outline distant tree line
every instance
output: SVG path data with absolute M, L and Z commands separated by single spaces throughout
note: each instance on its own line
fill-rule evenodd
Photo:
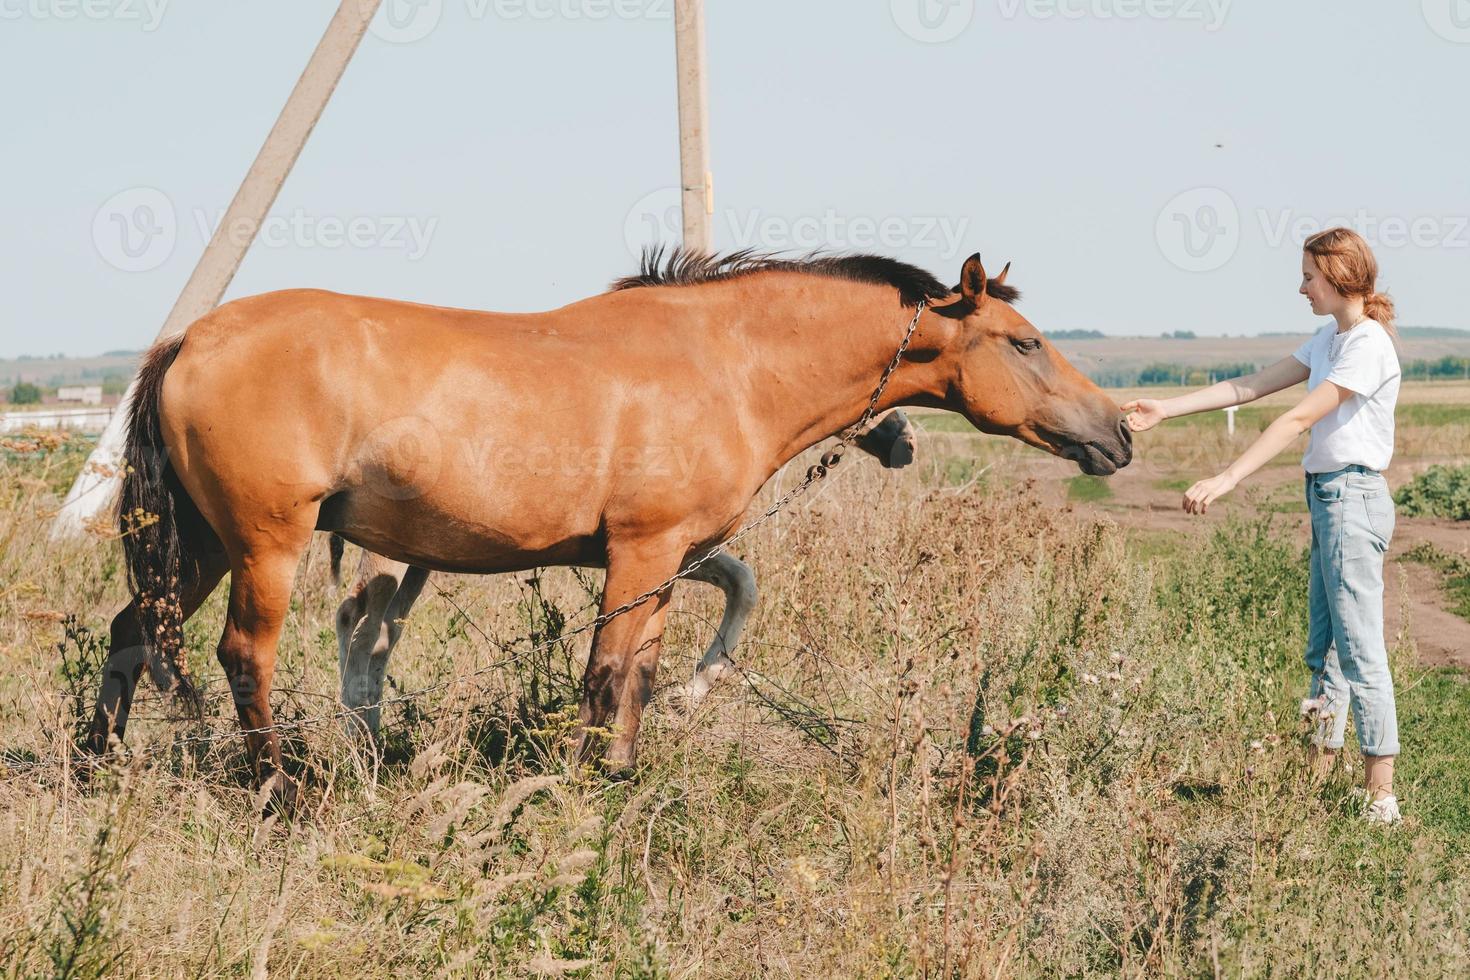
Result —
M 102 369 L 90 368 L 45 376 L 16 374 L 8 377 L 0 377 L 0 385 L 14 384 L 22 382 L 39 386 L 45 391 L 51 391 L 62 386 L 100 384 L 105 395 L 121 395 L 131 380 L 132 371 L 112 367 Z
M 1100 331 L 1087 329 L 1064 329 L 1047 331 L 1046 336 L 1054 340 L 1078 340 L 1105 339 L 1107 335 Z
M 1258 364 L 1248 362 L 1193 365 L 1174 362 L 1153 362 L 1140 367 L 1101 367 L 1090 370 L 1087 374 L 1095 383 L 1107 387 L 1172 386 L 1199 386 L 1252 373 L 1258 369 Z M 1445 356 L 1435 360 L 1415 360 L 1401 364 L 1403 380 L 1439 380 L 1470 379 L 1470 357 Z
M 1436 360 L 1416 360 L 1401 366 L 1402 378 L 1409 380 L 1431 380 L 1470 379 L 1470 358 L 1447 355 Z
M 27 382 L 21 382 L 14 385 L 10 390 L 5 399 L 8 403 L 17 405 L 38 404 L 42 401 L 42 391 L 37 385 Z
M 1141 366 L 1095 367 L 1087 373 L 1095 383 L 1105 387 L 1170 386 L 1201 386 L 1225 379 L 1251 373 L 1257 369 L 1257 364 L 1247 362 L 1192 365 L 1173 362 L 1156 362 Z

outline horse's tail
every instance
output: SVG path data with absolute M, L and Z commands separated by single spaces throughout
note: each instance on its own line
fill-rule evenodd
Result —
M 344 554 L 345 540 L 338 534 L 334 532 L 329 535 L 330 570 L 333 585 L 341 585 L 341 562 Z
M 129 584 L 139 620 L 146 661 L 155 684 L 163 691 L 173 690 L 190 700 L 197 697 L 183 657 L 182 634 L 184 619 L 181 596 L 197 579 L 201 559 L 208 551 L 219 549 L 219 540 L 181 484 L 168 459 L 160 424 L 161 391 L 165 375 L 177 357 L 185 337 L 181 334 L 155 344 L 145 356 L 133 388 L 124 456 L 126 467 L 120 496 L 119 525 L 124 547 Z

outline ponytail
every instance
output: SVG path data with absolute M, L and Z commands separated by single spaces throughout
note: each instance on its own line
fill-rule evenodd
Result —
M 1393 323 L 1395 315 L 1394 303 L 1388 295 L 1372 291 L 1366 298 L 1364 302 L 1364 314 L 1371 319 L 1379 323 L 1391 335 L 1396 337 L 1396 331 Z

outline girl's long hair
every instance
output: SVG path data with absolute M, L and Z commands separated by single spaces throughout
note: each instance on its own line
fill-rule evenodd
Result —
M 1346 227 L 1334 227 L 1313 235 L 1304 242 L 1304 250 L 1313 257 L 1319 271 L 1342 296 L 1363 299 L 1365 315 L 1382 325 L 1394 340 L 1399 339 L 1393 322 L 1395 315 L 1394 304 L 1389 296 L 1376 291 L 1378 265 L 1369 245 L 1361 235 Z

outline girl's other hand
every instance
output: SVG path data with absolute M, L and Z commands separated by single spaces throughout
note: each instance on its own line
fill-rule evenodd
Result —
M 1130 401 L 1121 406 L 1121 410 L 1128 414 L 1127 421 L 1131 430 L 1137 432 L 1152 428 L 1167 418 L 1162 401 L 1154 399 L 1141 398 Z
M 1232 490 L 1238 482 L 1227 474 L 1222 474 L 1196 483 L 1184 494 L 1183 508 L 1187 513 L 1204 514 L 1210 504 Z

